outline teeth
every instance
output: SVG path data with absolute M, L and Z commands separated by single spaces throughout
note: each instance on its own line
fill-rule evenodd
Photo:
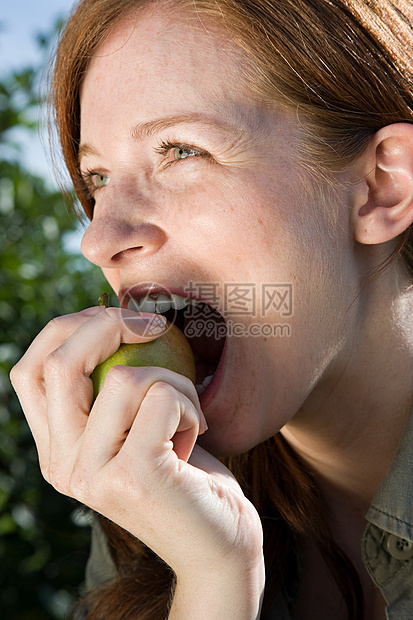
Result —
M 171 309 L 181 310 L 185 308 L 188 304 L 193 302 L 193 300 L 179 296 L 174 294 L 170 295 L 160 293 L 157 297 L 147 296 L 139 300 L 132 299 L 131 297 L 128 303 L 128 309 L 139 312 L 160 313 L 164 313 Z
M 198 395 L 202 395 L 211 381 L 213 377 L 213 375 L 209 375 L 203 380 L 202 384 L 197 384 L 196 387 L 196 392 L 197 390 Z
M 208 375 L 204 380 L 202 384 L 205 388 L 207 387 L 213 378 L 213 375 Z
M 172 301 L 170 297 L 168 295 L 164 294 L 159 294 L 155 301 L 155 312 L 157 313 L 161 313 L 166 312 L 171 309 L 172 305 Z
M 172 305 L 175 309 L 180 310 L 181 310 L 187 306 L 191 300 L 187 298 L 184 298 L 178 295 L 171 295 Z
M 146 297 L 138 301 L 131 298 L 128 303 L 128 309 L 133 310 L 137 312 L 143 312 L 154 313 L 155 311 L 156 301 L 150 297 Z

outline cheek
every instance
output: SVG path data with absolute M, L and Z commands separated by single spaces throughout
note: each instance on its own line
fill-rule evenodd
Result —
M 268 191 L 265 183 L 260 183 L 253 175 L 246 172 L 235 177 L 228 175 L 221 179 L 212 178 L 205 184 L 190 196 L 190 208 L 183 210 L 186 228 L 191 230 L 191 235 L 185 234 L 187 244 L 189 239 L 198 250 L 204 247 L 209 249 L 212 258 L 217 255 L 227 255 L 226 267 L 239 266 L 242 262 L 246 267 L 255 263 L 259 255 L 268 257 L 273 254 L 277 239 L 287 227 L 283 221 L 285 217 L 283 210 L 291 212 L 291 209 L 283 208 L 278 204 L 274 192 Z

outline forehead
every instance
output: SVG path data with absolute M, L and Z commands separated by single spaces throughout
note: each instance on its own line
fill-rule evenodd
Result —
M 84 119 L 85 108 L 111 112 L 115 110 L 127 114 L 126 108 L 132 101 L 140 106 L 141 121 L 149 120 L 153 115 L 156 104 L 156 116 L 171 112 L 171 106 L 175 113 L 186 113 L 189 107 L 202 106 L 203 110 L 224 101 L 234 114 L 241 100 L 254 103 L 243 78 L 243 69 L 248 61 L 245 53 L 214 26 L 200 19 L 190 11 L 177 8 L 166 10 L 157 7 L 134 13 L 122 22 L 96 51 L 88 68 L 81 90 L 82 124 Z

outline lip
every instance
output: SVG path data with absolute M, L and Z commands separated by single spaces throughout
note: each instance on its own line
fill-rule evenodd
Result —
M 211 304 L 209 300 L 193 296 L 187 294 L 183 287 L 145 283 L 145 284 L 122 288 L 118 295 L 119 300 L 122 308 L 127 308 L 130 298 L 139 299 L 151 294 L 157 295 L 162 293 L 178 295 L 185 298 L 192 299 L 206 304 L 218 312 L 225 319 L 219 310 L 218 306 Z M 226 336 L 224 345 L 218 365 L 210 382 L 203 393 L 199 396 L 200 406 L 204 410 L 209 406 L 219 392 L 223 381 L 227 356 L 228 342 L 228 336 Z
M 138 300 L 149 295 L 169 294 L 176 295 L 185 298 L 204 303 L 214 309 L 223 316 L 217 304 L 214 305 L 210 300 L 197 296 L 188 294 L 183 287 L 161 285 L 161 284 L 144 284 L 140 285 L 136 285 L 128 288 L 123 288 L 119 291 L 118 298 L 122 308 L 127 309 L 129 300 L 132 298 Z
M 135 299 L 140 299 L 153 294 L 170 294 L 173 292 L 171 288 L 157 284 L 149 285 L 151 284 L 142 284 L 126 288 L 120 289 L 118 296 L 120 304 L 122 308 L 127 309 L 129 300 L 132 298 Z M 181 293 L 175 293 L 179 295 Z

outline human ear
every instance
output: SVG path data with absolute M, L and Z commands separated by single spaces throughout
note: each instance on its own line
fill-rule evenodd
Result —
M 363 244 L 379 244 L 393 239 L 399 235 L 413 223 L 413 124 L 403 123 L 397 123 L 383 128 L 376 133 L 363 157 L 363 166 L 366 172 L 365 179 L 367 186 L 368 194 L 364 193 L 363 199 L 354 206 L 353 215 L 354 236 L 356 241 Z

